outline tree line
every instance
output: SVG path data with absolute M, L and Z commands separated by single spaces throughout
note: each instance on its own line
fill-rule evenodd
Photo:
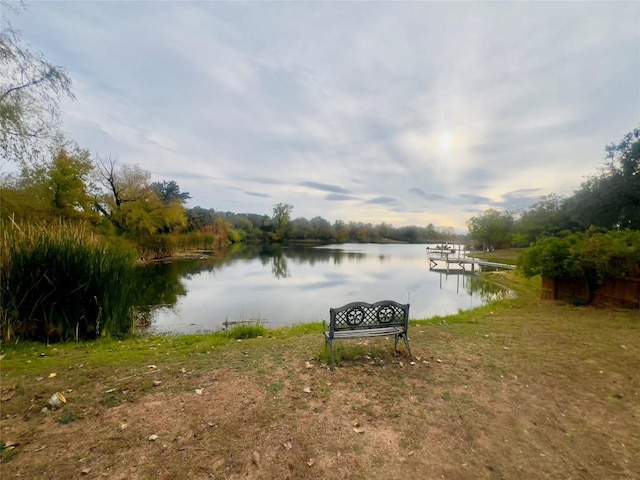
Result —
M 472 217 L 467 221 L 469 237 L 479 248 L 490 249 L 508 247 L 528 247 L 545 238 L 563 236 L 570 233 L 584 232 L 593 228 L 612 231 L 640 230 L 640 128 L 636 128 L 624 136 L 621 141 L 606 146 L 606 164 L 588 177 L 572 195 L 565 197 L 553 194 L 541 198 L 526 211 L 518 212 L 504 210 L 490 209 L 477 216 Z
M 395 227 L 384 222 L 378 224 L 350 221 L 336 220 L 332 223 L 320 216 L 309 219 L 302 217 L 292 218 L 294 206 L 286 203 L 274 204 L 272 215 L 249 213 L 220 212 L 212 209 L 206 209 L 198 206 L 187 210 L 189 228 L 207 224 L 218 219 L 227 222 L 233 229 L 237 239 L 247 243 L 308 243 L 312 244 L 323 243 L 379 243 L 390 242 L 413 243 L 428 243 L 460 241 L 462 237 L 447 229 L 440 229 L 431 224 L 424 226 L 409 226 Z

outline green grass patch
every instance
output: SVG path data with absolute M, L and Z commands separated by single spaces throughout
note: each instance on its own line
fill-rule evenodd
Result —
M 260 337 L 264 336 L 268 330 L 262 325 L 257 323 L 255 324 L 239 324 L 234 326 L 230 329 L 224 332 L 227 337 L 231 339 L 248 339 Z
M 58 420 L 58 423 L 65 425 L 74 422 L 78 420 L 78 417 L 76 413 L 72 410 L 65 410 L 62 414 Z
M 0 441 L 0 463 L 6 463 L 16 456 L 18 452 L 14 445 L 7 445 L 4 441 Z

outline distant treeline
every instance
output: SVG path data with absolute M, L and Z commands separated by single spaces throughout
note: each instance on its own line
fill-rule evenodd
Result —
M 246 213 L 221 212 L 196 206 L 187 210 L 188 229 L 196 231 L 221 221 L 228 223 L 234 231 L 234 240 L 249 243 L 367 243 L 390 242 L 415 243 L 433 243 L 461 241 L 462 237 L 449 230 L 438 229 L 432 223 L 425 226 L 411 226 L 395 227 L 383 222 L 376 225 L 360 222 L 338 220 L 332 223 L 320 216 L 309 219 L 303 217 L 288 219 L 293 206 L 285 204 L 276 204 L 274 208 L 274 216 Z M 283 216 L 279 215 L 283 209 L 288 213 Z

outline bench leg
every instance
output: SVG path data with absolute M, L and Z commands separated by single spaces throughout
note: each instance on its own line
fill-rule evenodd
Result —
M 395 343 L 394 348 L 397 353 L 398 349 L 397 351 L 397 345 L 399 341 L 400 337 L 402 337 L 404 341 L 409 357 L 413 357 L 412 356 L 409 345 L 408 337 L 406 333 L 400 333 L 395 335 Z
M 331 361 L 333 366 L 335 366 L 335 360 L 333 346 L 333 339 L 329 338 L 326 334 L 325 336 L 325 348 L 329 348 L 330 349 Z
M 332 365 L 335 366 L 335 359 L 333 346 L 333 342 L 334 341 L 330 340 L 329 341 L 330 352 Z
M 406 333 L 402 335 L 404 336 L 403 337 L 405 345 L 409 354 L 409 357 L 412 358 L 412 354 L 411 353 L 408 339 L 408 335 Z

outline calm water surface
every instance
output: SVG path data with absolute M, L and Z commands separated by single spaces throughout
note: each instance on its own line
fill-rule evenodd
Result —
M 153 308 L 152 331 L 158 333 L 193 333 L 219 330 L 227 323 L 259 320 L 269 327 L 273 327 L 328 320 L 330 307 L 336 307 L 355 301 L 375 302 L 388 299 L 411 304 L 410 318 L 425 318 L 477 307 L 506 292 L 476 276 L 430 271 L 425 245 L 371 244 L 343 244 L 320 247 L 294 247 L 269 252 L 247 249 L 236 251 L 223 259 L 184 260 L 150 266 L 145 271 L 141 282 L 147 293 L 147 301 Z

